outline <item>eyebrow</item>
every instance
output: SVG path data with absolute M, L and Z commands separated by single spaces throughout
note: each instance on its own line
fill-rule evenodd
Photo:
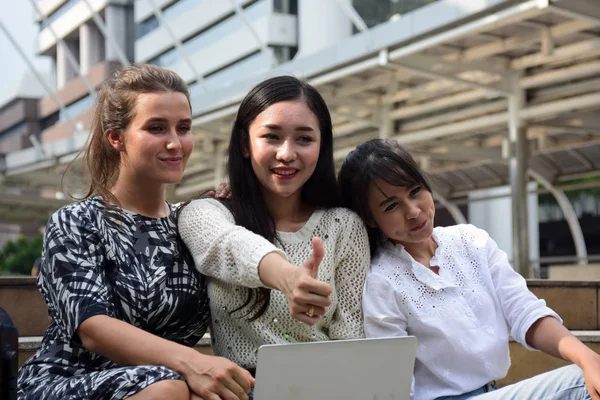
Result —
M 294 129 L 297 131 L 313 132 L 314 130 L 312 127 L 308 126 L 299 126 Z M 279 130 L 279 131 L 283 130 L 281 126 L 274 124 L 266 124 L 262 127 L 274 130 Z
M 169 122 L 168 119 L 164 118 L 160 118 L 156 117 L 158 118 L 151 118 L 144 122 L 146 123 L 159 122 L 163 123 L 167 123 Z M 186 119 L 179 120 L 178 123 L 182 123 L 180 122 L 186 123 L 190 123 L 193 121 L 189 118 L 184 118 Z
M 384 205 L 393 201 L 397 200 L 397 198 L 396 196 L 392 196 L 387 198 L 380 203 L 379 206 L 380 207 Z

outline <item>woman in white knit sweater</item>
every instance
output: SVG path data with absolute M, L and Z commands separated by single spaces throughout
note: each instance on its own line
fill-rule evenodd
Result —
M 213 351 L 252 371 L 256 365 L 256 352 L 261 345 L 363 337 L 362 290 L 370 259 L 366 229 L 358 216 L 347 209 L 338 208 L 339 194 L 334 169 L 331 118 L 324 100 L 312 86 L 293 77 L 283 76 L 264 81 L 251 90 L 241 104 L 234 123 L 229 147 L 228 170 L 231 192 L 230 200 L 201 199 L 193 201 L 182 209 L 178 223 L 181 237 L 191 252 L 198 270 L 209 277 L 208 286 L 212 318 Z

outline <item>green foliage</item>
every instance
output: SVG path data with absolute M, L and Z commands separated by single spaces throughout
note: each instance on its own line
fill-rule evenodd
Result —
M 9 274 L 30 275 L 32 267 L 36 259 L 41 256 L 43 240 L 43 235 L 37 235 L 32 237 L 27 237 L 21 236 L 14 240 L 7 242 L 0 251 L 0 274 L 4 275 Z

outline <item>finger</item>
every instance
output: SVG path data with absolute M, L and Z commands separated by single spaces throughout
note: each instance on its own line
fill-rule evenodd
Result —
M 307 308 L 306 314 L 310 316 L 310 315 L 315 316 L 321 316 L 325 315 L 326 311 L 326 308 L 312 305 Z
M 312 306 L 326 308 L 330 306 L 332 302 L 330 296 L 319 295 L 312 293 L 303 292 L 293 298 L 293 304 L 302 309 L 305 310 Z
M 216 192 L 213 190 L 211 190 L 206 193 L 207 196 L 213 198 L 217 197 Z
M 294 298 L 302 297 L 306 294 L 314 294 L 320 296 L 328 297 L 332 292 L 332 288 L 328 283 L 317 280 L 311 278 L 300 282 L 297 287 L 297 291 L 295 294 Z M 328 304 L 319 302 L 314 304 L 322 306 L 328 306 Z
M 244 393 L 247 394 L 250 392 L 251 388 L 254 384 L 254 379 L 250 373 L 246 370 L 242 368 L 236 368 L 233 374 L 233 378 L 237 384 L 241 387 Z
M 233 396 L 232 400 L 240 399 L 244 400 L 248 398 L 248 394 L 250 391 L 249 381 L 242 379 L 241 367 L 235 366 L 234 368 L 228 369 L 226 374 L 219 376 L 216 382 L 221 383 L 222 387 L 217 386 L 219 390 L 217 393 L 224 399 L 229 400 L 228 394 Z
M 221 400 L 221 397 L 218 395 L 214 393 L 210 392 L 207 391 L 201 395 L 199 395 L 195 393 L 191 396 L 191 399 L 214 400 Z M 195 396 L 197 397 L 192 397 Z
M 295 319 L 308 325 L 311 326 L 315 325 L 319 320 L 321 317 L 317 315 L 309 316 L 304 312 L 301 312 L 297 313 L 296 312 L 292 313 L 292 315 Z
M 236 383 L 234 379 L 230 378 L 225 379 L 217 382 L 215 386 L 216 390 L 216 394 L 223 400 L 232 400 L 247 399 L 247 395 L 241 387 Z
M 312 242 L 313 249 L 311 267 L 310 265 L 311 275 L 316 280 L 318 276 L 318 270 L 321 263 L 324 257 L 324 247 L 321 239 L 317 237 L 313 237 Z

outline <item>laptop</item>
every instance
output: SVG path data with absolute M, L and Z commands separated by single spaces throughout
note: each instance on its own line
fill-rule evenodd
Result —
M 411 336 L 392 338 L 358 339 L 260 346 L 257 357 L 256 382 L 254 393 L 254 400 L 308 400 L 333 399 L 356 400 L 409 400 L 417 345 L 416 337 Z

